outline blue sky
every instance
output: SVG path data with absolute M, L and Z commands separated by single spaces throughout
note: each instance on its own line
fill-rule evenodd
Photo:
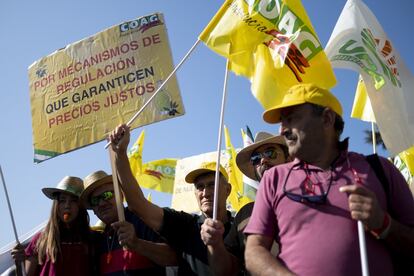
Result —
M 27 71 L 28 65 L 60 48 L 122 22 L 155 12 L 162 12 L 165 17 L 174 63 L 178 63 L 196 40 L 198 35 L 221 5 L 223 1 L 165 1 L 157 0 L 145 1 L 139 0 L 111 1 L 107 0 L 37 1 L 15 1 L 7 0 L 0 3 L 0 80 L 2 90 L 0 96 L 0 124 L 2 131 L 0 138 L 1 150 L 0 161 L 5 177 L 19 235 L 26 233 L 49 217 L 51 202 L 39 191 L 44 187 L 53 187 L 66 175 L 74 175 L 83 178 L 91 172 L 100 169 L 110 172 L 110 166 L 103 142 L 69 153 L 39 164 L 33 164 L 33 157 L 31 115 Z M 186 112 L 184 116 L 146 126 L 146 138 L 142 160 L 147 161 L 169 157 L 181 158 L 215 150 L 216 146 L 225 59 L 215 54 L 201 43 L 177 74 Z M 276 133 L 279 126 L 264 123 L 261 116 L 263 110 L 250 93 L 250 84 L 246 79 L 230 74 L 228 85 L 228 98 L 224 121 L 229 128 L 234 146 L 239 148 L 242 144 L 240 129 L 249 124 L 253 132 L 264 131 Z M 410 17 L 414 4 L 411 0 L 364 0 L 378 19 L 410 70 L 414 70 L 413 40 Z M 345 124 L 344 137 L 351 136 L 350 149 L 368 154 L 372 152 L 371 145 L 365 144 L 363 130 L 371 128 L 369 124 L 349 118 L 358 75 L 355 71 L 335 70 L 338 83 L 333 91 L 343 104 Z M 302 0 L 303 4 L 323 45 L 325 46 L 346 0 Z M 12 241 L 14 237 L 3 189 L 0 194 L 0 216 L 2 220 L 0 235 L 0 248 Z M 153 201 L 163 206 L 170 206 L 170 195 L 153 193 Z M 140 132 L 139 128 L 133 131 L 131 140 L 135 141 Z M 92 214 L 92 221 L 96 220 Z

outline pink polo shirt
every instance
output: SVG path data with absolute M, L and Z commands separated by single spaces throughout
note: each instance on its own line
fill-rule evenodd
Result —
M 357 226 L 357 221 L 351 219 L 348 204 L 347 194 L 339 192 L 339 187 L 355 183 L 355 177 L 350 166 L 354 169 L 362 181 L 363 185 L 375 193 L 382 208 L 387 210 L 386 197 L 384 191 L 374 172 L 363 155 L 351 152 L 343 151 L 333 166 L 333 170 L 324 171 L 316 166 L 308 165 L 307 172 L 311 183 L 315 184 L 315 194 L 320 194 L 327 190 L 331 182 L 326 204 L 306 203 L 296 202 L 288 198 L 282 191 L 286 180 L 286 191 L 298 194 L 305 194 L 304 187 L 306 174 L 303 168 L 304 164 L 297 159 L 292 162 L 274 167 L 266 172 L 260 184 L 251 218 L 245 230 L 245 234 L 258 234 L 276 238 L 280 245 L 280 251 L 278 258 L 292 271 L 298 275 L 361 275 L 361 270 Z M 414 226 L 414 203 L 412 195 L 405 180 L 396 168 L 386 158 L 380 158 L 385 173 L 390 183 L 391 205 L 395 214 L 394 219 L 409 226 Z M 366 232 L 366 241 L 368 256 L 369 270 L 371 275 L 392 275 L 392 264 L 389 254 L 382 241 L 375 239 L 370 233 Z

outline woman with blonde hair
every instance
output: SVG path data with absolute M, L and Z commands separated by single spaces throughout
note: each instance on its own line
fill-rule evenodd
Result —
M 79 197 L 83 189 L 83 182 L 80 178 L 71 176 L 65 176 L 58 184 L 56 188 L 43 188 L 42 191 L 47 197 L 53 200 L 50 217 L 44 230 L 35 235 L 24 251 L 22 246 L 17 246 L 12 252 L 13 258 L 17 261 L 25 261 L 25 265 L 26 275 L 56 276 L 65 275 L 93 275 L 98 274 L 97 268 L 98 261 L 97 261 L 94 247 L 95 241 L 99 238 L 99 234 L 90 230 L 89 225 L 89 216 L 85 208 L 80 205 Z

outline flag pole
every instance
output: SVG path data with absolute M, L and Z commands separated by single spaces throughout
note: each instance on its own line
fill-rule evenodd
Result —
M 368 262 L 366 246 L 365 235 L 365 229 L 363 224 L 362 221 L 358 220 L 358 234 L 360 251 L 362 274 L 363 276 L 367 276 L 369 275 Z M 376 151 L 376 143 L 375 130 L 375 126 L 374 122 L 371 122 L 372 140 L 373 148 L 373 152 L 375 155 Z
M 187 59 L 189 56 L 194 50 L 199 43 L 201 39 L 197 39 L 197 40 L 183 58 L 179 63 L 169 75 L 157 89 L 154 93 L 144 104 L 140 109 L 139 111 L 135 113 L 133 117 L 126 123 L 127 126 L 131 126 L 131 125 L 135 120 L 143 111 L 149 104 L 154 98 L 162 89 L 169 80 Z M 107 149 L 111 143 L 112 142 L 108 142 L 105 146 L 105 149 Z
M 110 159 L 111 166 L 112 172 L 113 185 L 114 189 L 116 205 L 117 207 L 118 221 L 124 222 L 125 221 L 125 217 L 124 210 L 121 198 L 120 190 L 118 180 L 117 172 L 115 162 L 114 152 L 109 148 L 108 151 Z
M 225 74 L 224 78 L 223 91 L 221 107 L 220 118 L 219 129 L 218 133 L 217 154 L 216 170 L 215 179 L 214 193 L 213 210 L 213 220 L 217 220 L 218 200 L 219 180 L 220 172 L 219 168 L 220 164 L 221 151 L 223 122 L 224 120 L 224 113 L 227 95 L 227 82 L 228 76 L 229 62 L 227 59 L 226 64 Z
M 368 262 L 367 255 L 366 245 L 365 238 L 365 229 L 363 224 L 362 221 L 358 220 L 357 225 L 358 223 L 358 234 L 360 251 L 361 259 L 362 275 L 365 276 L 369 276 Z
M 375 127 L 375 123 L 373 122 L 371 122 L 372 137 L 373 151 L 374 155 L 376 152 L 376 142 Z
M 14 233 L 16 242 L 17 244 L 21 244 L 20 243 L 18 236 L 15 222 L 11 205 L 9 198 L 7 189 L 2 170 L 1 165 L 0 166 L 0 171 L 1 179 L 2 181 L 5 194 L 8 207 L 10 216 L 12 223 Z M 23 276 L 25 276 L 26 275 L 24 261 L 20 263 L 21 265 L 21 272 Z M 17 269 L 18 271 L 18 268 Z

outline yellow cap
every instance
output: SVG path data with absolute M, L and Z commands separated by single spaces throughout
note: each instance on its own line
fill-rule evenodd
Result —
M 199 176 L 206 173 L 211 172 L 215 172 L 216 170 L 216 162 L 204 162 L 197 168 L 191 171 L 186 175 L 185 180 L 186 182 L 191 184 L 194 183 L 195 179 Z M 227 181 L 228 181 L 228 175 L 226 171 L 223 166 L 220 165 L 219 168 L 220 173 L 224 176 Z
M 283 108 L 302 104 L 306 103 L 310 103 L 330 108 L 339 115 L 342 116 L 342 107 L 340 103 L 336 97 L 329 91 L 325 89 L 319 87 L 313 84 L 297 84 L 299 85 L 292 86 L 285 94 L 281 103 L 267 110 L 263 114 L 263 119 L 268 123 L 279 123 L 281 119 L 280 118 L 280 110 Z

